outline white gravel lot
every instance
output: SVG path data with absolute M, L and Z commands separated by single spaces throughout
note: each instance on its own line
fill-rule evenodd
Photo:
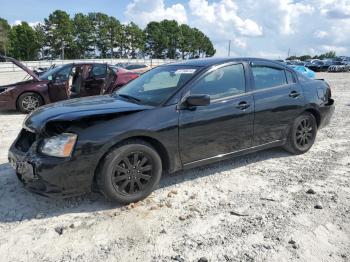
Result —
M 350 73 L 319 74 L 331 84 L 336 104 L 336 111 L 330 126 L 319 131 L 316 144 L 306 155 L 293 156 L 280 149 L 269 150 L 164 177 L 159 188 L 146 200 L 128 207 L 123 207 L 107 201 L 95 194 L 64 200 L 56 200 L 42 197 L 26 191 L 17 179 L 7 160 L 7 150 L 19 132 L 24 116 L 13 112 L 0 112 L 0 261 L 166 261 L 203 261 L 247 261 L 350 261 Z M 316 194 L 305 193 L 312 188 Z M 323 209 L 314 208 L 318 203 Z

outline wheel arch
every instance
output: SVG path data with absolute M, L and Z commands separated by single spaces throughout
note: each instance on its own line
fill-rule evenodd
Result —
M 302 113 L 310 113 L 315 117 L 317 125 L 317 127 L 319 127 L 321 123 L 321 115 L 319 111 L 317 109 L 313 108 L 309 108 L 307 109 Z
M 169 154 L 164 145 L 157 139 L 151 136 L 143 135 L 136 135 L 125 138 L 124 138 L 117 142 L 113 145 L 109 147 L 99 160 L 94 172 L 94 178 L 93 176 L 92 186 L 95 187 L 96 185 L 96 178 L 99 171 L 101 167 L 101 165 L 106 155 L 116 148 L 121 144 L 126 142 L 130 140 L 140 140 L 145 142 L 151 145 L 156 151 L 161 159 L 163 170 L 163 172 L 168 172 L 170 168 L 170 159 Z

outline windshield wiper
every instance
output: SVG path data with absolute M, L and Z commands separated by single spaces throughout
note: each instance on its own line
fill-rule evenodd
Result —
M 120 97 L 125 98 L 129 100 L 136 101 L 137 102 L 141 102 L 141 100 L 135 97 L 129 95 L 123 94 L 118 94 Z

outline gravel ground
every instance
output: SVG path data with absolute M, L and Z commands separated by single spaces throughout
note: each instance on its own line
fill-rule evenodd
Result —
M 319 74 L 330 83 L 336 103 L 336 110 L 332 123 L 318 133 L 317 141 L 312 150 L 304 155 L 292 156 L 280 149 L 269 150 L 164 177 L 159 188 L 147 199 L 137 204 L 124 207 L 106 201 L 100 196 L 95 194 L 64 200 L 56 200 L 42 197 L 26 191 L 17 180 L 7 161 L 7 150 L 19 131 L 24 116 L 13 112 L 0 112 L 0 261 L 203 261 L 350 261 L 350 90 L 350 74 Z

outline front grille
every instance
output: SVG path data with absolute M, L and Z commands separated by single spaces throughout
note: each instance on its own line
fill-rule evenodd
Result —
M 24 129 L 22 129 L 20 133 L 19 137 L 15 145 L 15 147 L 23 152 L 27 152 L 34 142 L 35 142 L 36 138 L 36 134 L 28 131 Z

